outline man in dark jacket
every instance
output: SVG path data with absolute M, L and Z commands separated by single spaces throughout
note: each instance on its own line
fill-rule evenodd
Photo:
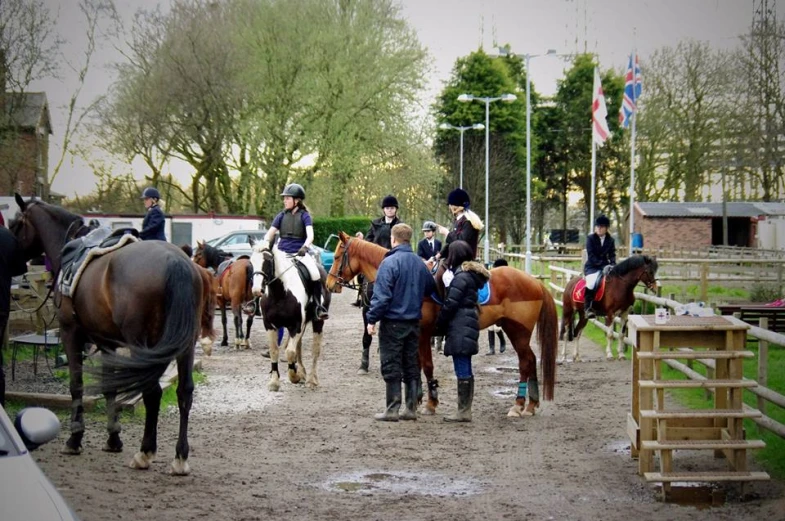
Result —
M 434 235 L 438 226 L 433 221 L 425 221 L 422 228 L 425 237 L 418 243 L 417 254 L 426 261 L 430 260 L 435 257 L 437 253 L 441 250 L 442 245 L 441 241 L 435 238 Z
M 595 233 L 588 235 L 586 243 L 587 259 L 584 269 L 586 284 L 584 300 L 584 309 L 588 318 L 595 318 L 593 307 L 593 298 L 596 291 L 596 285 L 600 275 L 606 267 L 616 265 L 616 251 L 614 238 L 607 232 L 611 221 L 604 215 L 599 215 L 595 221 Z
M 0 226 L 0 405 L 5 406 L 5 377 L 3 369 L 3 358 L 2 349 L 6 346 L 2 345 L 10 312 L 11 278 L 24 274 L 27 268 L 22 249 L 14 236 L 7 228 Z
M 139 236 L 143 240 L 157 240 L 166 241 L 165 230 L 165 216 L 163 211 L 159 205 L 160 193 L 156 188 L 148 187 L 143 192 L 141 197 L 144 201 L 145 208 L 147 209 Z
M 375 419 L 381 421 L 398 421 L 401 402 L 401 380 L 406 382 L 406 407 L 400 418 L 406 420 L 416 420 L 417 390 L 420 370 L 417 357 L 422 301 L 433 289 L 433 278 L 423 262 L 413 252 L 411 246 L 412 228 L 405 224 L 398 224 L 392 228 L 392 250 L 387 253 L 378 270 L 373 298 L 367 316 L 368 324 L 366 328 L 369 335 L 375 335 L 377 322 L 381 322 L 379 330 L 380 340 L 381 372 L 386 385 L 386 407 L 384 412 L 375 415 Z

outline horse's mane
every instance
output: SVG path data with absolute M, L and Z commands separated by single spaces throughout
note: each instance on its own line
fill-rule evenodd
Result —
M 362 260 L 376 267 L 380 265 L 384 257 L 390 250 L 371 242 L 360 239 L 352 239 L 347 246 L 351 254 L 360 260 Z
M 204 242 L 202 250 L 205 260 L 208 266 L 218 266 L 221 262 L 227 258 L 232 256 L 231 254 L 220 249 L 212 246 Z
M 74 220 L 81 219 L 81 217 L 58 206 L 48 204 L 42 201 L 35 200 L 29 202 L 27 206 L 29 208 L 32 206 L 40 206 L 60 224 L 67 228 Z M 17 211 L 16 215 L 10 220 L 8 227 L 10 229 L 20 221 L 22 217 L 22 212 Z
M 653 272 L 657 272 L 657 263 L 655 259 L 645 255 L 633 255 L 625 260 L 614 266 L 615 267 L 611 270 L 611 274 L 617 276 L 622 277 L 633 271 L 642 267 L 647 264 L 652 264 Z

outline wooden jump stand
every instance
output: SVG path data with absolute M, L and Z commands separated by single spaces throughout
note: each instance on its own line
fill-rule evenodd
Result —
M 768 480 L 770 476 L 764 472 L 750 472 L 747 467 L 747 450 L 766 447 L 762 440 L 746 440 L 743 425 L 744 418 L 761 417 L 761 411 L 744 407 L 742 398 L 743 388 L 758 386 L 756 382 L 743 379 L 743 359 L 754 357 L 754 353 L 745 350 L 747 324 L 731 316 L 698 317 L 674 316 L 665 324 L 655 324 L 654 315 L 629 315 L 629 332 L 634 344 L 632 363 L 632 406 L 627 422 L 627 429 L 631 442 L 631 455 L 639 460 L 639 473 L 648 482 L 662 482 L 663 499 L 669 499 L 673 482 L 742 482 Z M 721 472 L 679 472 L 673 470 L 673 450 L 713 450 L 716 457 L 726 457 L 730 470 Z M 715 373 L 705 380 L 662 380 L 663 361 L 669 359 L 703 359 L 715 361 Z M 714 389 L 714 407 L 709 409 L 670 409 L 665 407 L 664 390 L 675 388 L 697 388 Z M 659 472 L 654 470 L 654 452 L 659 454 Z M 693 348 L 686 351 L 680 348 Z

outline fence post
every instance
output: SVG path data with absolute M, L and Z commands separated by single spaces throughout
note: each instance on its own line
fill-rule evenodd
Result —
M 778 262 L 777 280 L 777 284 L 779 291 L 779 296 L 781 297 L 785 293 L 783 285 L 783 273 L 784 265 L 781 261 L 779 264 Z
M 557 282 L 558 273 L 554 270 L 550 270 L 550 280 L 553 285 L 558 285 Z M 551 287 L 550 289 L 554 299 L 558 299 L 557 291 L 555 288 Z
M 704 302 L 708 301 L 708 283 L 709 267 L 708 263 L 701 263 L 700 284 L 700 300 Z
M 759 338 L 758 364 L 757 381 L 760 387 L 767 387 L 768 351 L 768 342 Z M 757 396 L 757 407 L 765 416 L 765 400 L 762 396 Z M 763 329 L 768 329 L 768 318 L 764 317 L 760 317 L 760 327 Z

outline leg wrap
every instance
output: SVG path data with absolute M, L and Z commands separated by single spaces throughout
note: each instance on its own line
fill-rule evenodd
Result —
M 519 382 L 518 387 L 517 398 L 520 399 L 524 399 L 525 401 L 527 394 L 527 387 L 528 387 L 527 383 L 523 382 Z

